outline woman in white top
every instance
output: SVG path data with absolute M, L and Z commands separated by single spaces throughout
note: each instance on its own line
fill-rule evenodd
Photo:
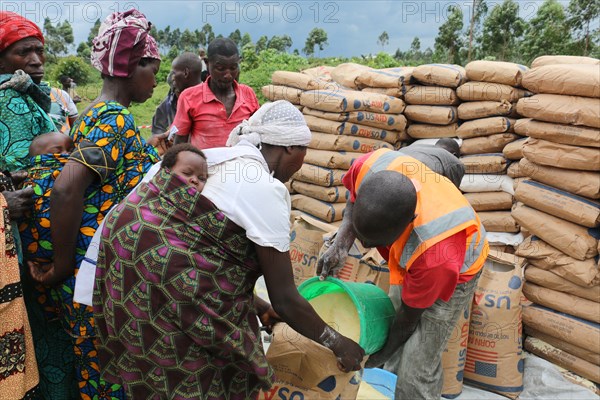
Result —
M 295 288 L 289 254 L 290 198 L 283 184 L 301 167 L 310 138 L 310 132 L 301 113 L 290 102 L 279 101 L 265 105 L 232 132 L 228 142 L 233 147 L 204 150 L 209 166 L 209 178 L 201 194 L 177 180 L 163 167 L 148 184 L 142 184 L 107 216 L 100 251 L 94 296 L 94 312 L 101 342 L 99 353 L 104 379 L 118 379 L 131 398 L 257 398 L 259 389 L 268 389 L 273 382 L 273 372 L 266 361 L 260 340 L 256 315 L 268 326 L 280 318 L 301 334 L 331 349 L 345 371 L 358 370 L 364 353 L 359 345 L 328 327 Z M 253 295 L 255 282 L 263 274 L 273 307 Z

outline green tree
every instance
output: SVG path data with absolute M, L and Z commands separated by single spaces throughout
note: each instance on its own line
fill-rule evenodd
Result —
M 397 62 L 393 56 L 387 53 L 383 52 L 379 52 L 374 58 L 371 58 L 367 64 L 373 68 L 379 69 L 384 68 L 390 68 L 398 66 Z
M 468 53 L 467 57 L 468 61 L 472 61 L 475 52 L 474 46 L 474 42 L 481 28 L 481 21 L 483 17 L 487 14 L 488 8 L 485 0 L 473 0 L 471 11 L 471 15 L 469 28 L 468 43 Z
M 84 85 L 90 81 L 92 75 L 97 74 L 92 67 L 79 57 L 71 55 L 66 57 L 61 58 L 56 67 L 53 69 L 51 78 L 55 81 L 59 80 L 60 76 L 65 75 L 70 77 L 80 85 Z
M 194 32 L 194 34 L 196 38 L 196 42 L 198 45 L 198 47 L 205 47 L 206 38 L 205 33 L 197 29 L 195 29 Z
M 167 54 L 167 58 L 171 59 L 175 59 L 180 53 L 179 47 L 175 45 L 173 46 L 172 46 Z
M 415 37 L 411 43 L 410 51 L 414 53 L 416 53 L 420 52 L 421 47 L 421 43 L 419 38 L 417 37 Z
M 395 60 L 399 61 L 403 59 L 404 57 L 404 53 L 398 48 L 397 47 L 396 51 L 393 56 Z
M 275 35 L 268 41 L 267 48 L 270 49 L 274 49 L 280 52 L 287 52 L 290 47 L 291 47 L 293 43 L 291 37 L 286 35 L 279 36 Z
M 212 40 L 214 40 L 215 36 L 212 27 L 209 23 L 206 23 L 202 28 L 202 32 L 204 33 L 205 37 L 205 42 L 201 44 L 206 47 L 209 45 Z
M 531 62 L 535 58 L 541 55 L 548 54 L 564 54 L 569 52 L 569 47 L 571 40 L 570 30 L 568 25 L 564 7 L 556 0 L 545 0 L 538 10 L 536 16 L 530 20 L 529 24 L 526 29 L 521 47 L 523 56 L 527 62 Z
M 191 32 L 189 29 L 185 29 L 181 35 L 178 46 L 182 51 L 196 52 L 199 46 L 198 38 L 195 33 Z
M 594 57 L 592 58 L 600 59 L 600 45 L 598 45 L 600 42 L 600 30 L 596 30 L 594 34 L 591 36 L 590 41 L 590 49 L 589 56 Z
M 149 34 L 156 40 L 158 45 L 158 31 L 155 25 L 152 24 L 150 28 Z
M 426 48 L 422 55 L 422 58 L 420 63 L 425 64 L 431 63 L 433 60 L 433 50 L 429 47 L 427 48 Z
M 101 23 L 100 19 L 97 19 L 91 29 L 88 35 L 87 42 L 88 45 L 91 49 L 93 39 L 98 35 L 99 29 L 101 25 Z
M 314 45 L 318 46 L 319 50 L 319 55 L 322 50 L 328 45 L 328 41 L 327 33 L 321 28 L 313 28 L 309 33 L 308 37 L 307 37 L 303 51 L 308 57 L 314 55 Z
M 76 52 L 77 56 L 89 62 L 91 54 L 91 50 L 87 43 L 85 42 L 80 42 L 76 50 Z
M 600 28 L 596 28 L 595 30 L 590 30 L 591 23 L 599 18 L 600 14 L 600 3 L 596 0 L 571 0 L 568 7 L 569 23 L 578 36 L 583 42 L 583 55 L 588 55 L 592 47 L 594 37 L 597 39 L 600 34 Z
M 420 39 L 416 36 L 411 43 L 411 44 L 410 48 L 406 55 L 406 57 L 412 64 L 416 64 L 422 59 L 421 44 Z
M 242 71 L 251 70 L 258 67 L 258 57 L 255 45 L 251 41 L 242 47 L 240 68 Z
M 267 49 L 268 39 L 269 38 L 265 35 L 264 35 L 260 37 L 256 43 L 255 49 L 257 53 L 259 53 L 266 49 Z
M 384 30 L 378 38 L 377 43 L 382 47 L 382 51 L 384 51 L 385 45 L 389 44 L 389 36 L 387 32 L 385 31 Z
M 459 6 L 450 6 L 447 11 L 449 12 L 448 19 L 439 27 L 438 35 L 435 40 L 434 50 L 437 58 L 448 63 L 460 64 L 460 51 L 462 44 L 461 32 L 463 28 L 463 13 Z
M 168 41 L 168 45 L 172 47 L 173 46 L 178 46 L 180 42 L 181 36 L 181 32 L 179 28 L 177 28 L 170 32 L 170 33 Z
M 484 55 L 493 57 L 497 60 L 512 60 L 514 56 L 518 56 L 518 50 L 521 38 L 526 28 L 527 24 L 523 19 L 519 17 L 519 6 L 514 0 L 504 0 L 504 2 L 495 6 L 483 23 L 483 30 L 481 40 L 482 51 Z
M 70 24 L 67 20 L 54 26 L 49 18 L 45 18 L 43 26 L 44 31 L 45 45 L 48 53 L 54 58 L 66 53 L 71 45 L 73 44 L 74 40 L 73 30 Z
M 161 51 L 161 53 L 163 53 L 168 49 L 170 48 L 170 25 L 168 25 L 163 29 L 159 29 L 155 38 L 157 42 L 158 46 Z
M 239 29 L 236 29 L 236 30 L 230 33 L 229 37 L 239 48 L 242 41 L 242 37 L 241 33 Z
M 241 45 L 242 49 L 247 45 L 252 43 L 252 40 L 250 34 L 246 32 L 246 33 L 243 34 L 241 41 Z

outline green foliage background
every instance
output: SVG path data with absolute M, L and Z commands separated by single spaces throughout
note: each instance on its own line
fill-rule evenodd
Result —
M 255 43 L 247 32 L 243 33 L 237 29 L 227 36 L 237 44 L 242 56 L 240 82 L 253 88 L 262 104 L 266 101 L 261 92 L 262 87 L 270 83 L 272 73 L 277 70 L 298 71 L 319 65 L 335 66 L 345 62 L 351 62 L 378 68 L 421 65 L 434 62 L 466 65 L 471 60 L 479 59 L 505 61 L 528 64 L 537 56 L 554 54 L 600 56 L 600 2 L 592 0 L 570 0 L 566 6 L 555 0 L 545 0 L 527 22 L 521 18 L 519 12 L 522 2 L 518 0 L 505 0 L 501 2 L 488 0 L 472 0 L 473 15 L 470 21 L 465 21 L 462 9 L 455 5 L 448 8 L 448 18 L 439 26 L 434 48 L 421 49 L 421 40 L 415 36 L 408 51 L 397 48 L 393 53 L 383 52 L 346 58 L 342 57 L 319 58 L 313 56 L 329 45 L 326 31 L 320 27 L 312 29 L 304 43 L 294 43 L 288 35 L 260 36 Z M 77 92 L 84 100 L 77 105 L 81 112 L 99 93 L 102 85 L 100 75 L 89 63 L 90 48 L 100 25 L 100 19 L 94 23 L 86 41 L 74 45 L 72 28 L 67 21 L 53 25 L 48 19 L 43 23 L 47 47 L 46 79 L 56 86 L 61 75 L 71 76 L 78 83 Z M 196 52 L 199 46 L 206 47 L 211 40 L 224 35 L 213 31 L 213 27 L 209 23 L 193 31 L 167 26 L 162 29 L 153 26 L 151 33 L 157 40 L 163 59 L 157 78 L 158 85 L 152 98 L 142 104 L 131 105 L 138 125 L 149 125 L 155 109 L 169 92 L 166 80 L 172 60 L 184 51 Z M 389 43 L 389 36 L 385 30 L 381 34 L 373 31 L 373 40 L 384 49 Z M 66 55 L 71 47 L 77 48 L 77 55 Z M 299 47 L 306 57 L 300 56 Z

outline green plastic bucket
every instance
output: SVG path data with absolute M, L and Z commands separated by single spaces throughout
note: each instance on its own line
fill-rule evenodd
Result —
M 365 350 L 366 354 L 373 354 L 382 348 L 386 342 L 390 326 L 394 321 L 395 311 L 392 302 L 384 291 L 375 285 L 366 283 L 348 282 L 330 277 L 322 281 L 318 277 L 314 277 L 301 284 L 298 288 L 300 294 L 309 301 L 321 295 L 342 292 L 347 294 L 352 300 L 357 310 L 360 322 L 360 334 L 359 345 Z

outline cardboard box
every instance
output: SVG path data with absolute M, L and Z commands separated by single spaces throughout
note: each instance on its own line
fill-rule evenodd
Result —
M 270 390 L 261 392 L 258 399 L 278 399 L 282 398 L 291 399 L 337 399 L 351 384 L 358 386 L 355 372 L 346 373 L 339 370 L 337 358 L 331 350 L 301 335 L 284 323 L 277 323 L 273 329 L 273 339 L 266 355 L 268 361 L 274 370 L 277 382 Z
M 293 221 L 290 240 L 290 248 L 289 252 L 292 264 L 294 279 L 296 286 L 308 279 L 315 276 L 319 252 L 324 242 L 323 235 L 336 229 L 335 227 L 317 220 L 306 215 L 300 215 Z
M 352 282 L 373 283 L 388 293 L 389 289 L 389 268 L 387 263 L 375 248 L 371 249 L 365 249 L 357 239 L 351 247 L 344 265 L 338 273 L 338 278 L 343 280 Z M 337 230 L 324 235 L 325 242 L 321 250 L 319 258 L 324 253 L 331 243 L 336 239 Z

